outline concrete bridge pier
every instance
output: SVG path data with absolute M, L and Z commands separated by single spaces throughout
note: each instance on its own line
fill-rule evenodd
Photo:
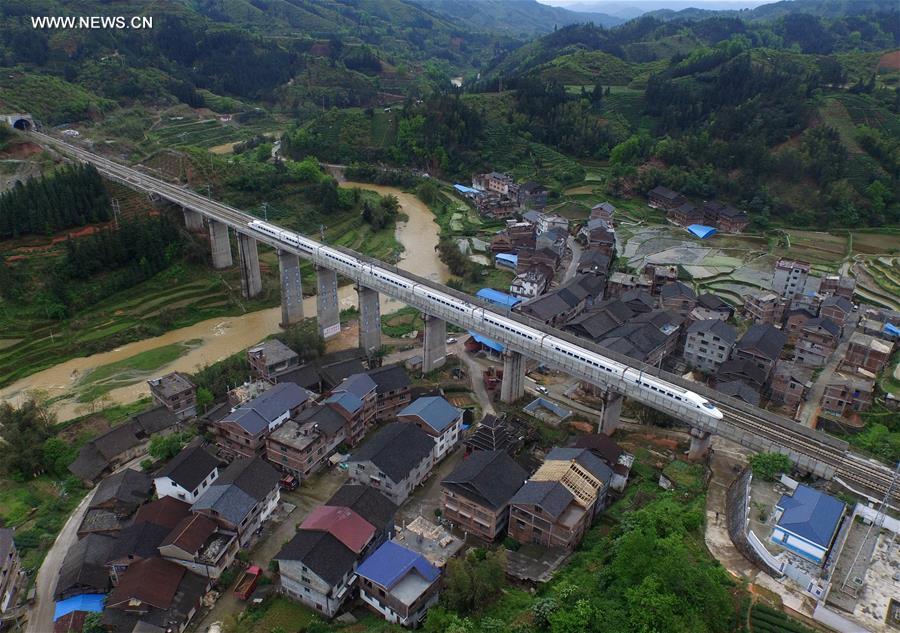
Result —
M 691 442 L 688 454 L 688 459 L 692 461 L 699 461 L 705 459 L 710 447 L 712 434 L 708 432 L 692 427 L 690 432 L 691 438 Z
M 246 298 L 252 298 L 260 294 L 262 290 L 262 286 L 258 255 L 257 241 L 253 238 L 240 233 L 238 235 L 238 248 L 240 265 L 242 294 Z
M 357 285 L 359 312 L 359 347 L 369 357 L 381 348 L 381 326 L 380 303 L 378 292 L 367 287 Z
M 280 324 L 282 328 L 298 323 L 304 319 L 303 300 L 299 256 L 293 253 L 279 250 L 278 254 L 281 283 L 281 302 L 282 318 Z
M 233 262 L 228 227 L 227 225 L 219 221 L 209 218 L 209 230 L 213 268 L 218 269 L 223 269 L 232 266 Z
M 611 436 L 619 426 L 621 412 L 624 398 L 621 394 L 609 390 L 605 395 L 603 408 L 598 431 Z
M 203 229 L 203 217 L 200 213 L 187 208 L 183 208 L 186 229 L 190 232 L 201 232 Z
M 444 365 L 446 360 L 446 321 L 432 315 L 424 314 L 425 326 L 423 352 L 423 374 L 426 374 Z
M 340 333 L 340 313 L 338 301 L 338 294 L 337 275 L 335 271 L 322 267 L 317 267 L 317 315 L 320 334 L 326 339 Z
M 526 359 L 522 354 L 508 350 L 504 354 L 504 358 L 503 377 L 501 385 L 501 401 L 505 403 L 512 403 L 522 398 L 525 394 L 525 371 Z

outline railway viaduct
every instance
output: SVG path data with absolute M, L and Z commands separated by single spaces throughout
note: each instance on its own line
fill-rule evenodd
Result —
M 182 207 L 187 230 L 209 232 L 213 266 L 220 269 L 235 265 L 229 232 L 235 232 L 243 296 L 254 297 L 262 291 L 258 254 L 258 241 L 276 248 L 280 268 L 282 327 L 294 324 L 304 319 L 299 257 L 313 261 L 316 271 L 318 324 L 322 335 L 327 338 L 339 332 L 338 274 L 356 282 L 359 299 L 360 325 L 359 331 L 360 349 L 369 354 L 381 347 L 380 292 L 424 312 L 426 321 L 422 371 L 429 372 L 445 363 L 447 321 L 504 344 L 504 374 L 500 397 L 507 403 L 523 397 L 526 357 L 557 368 L 581 380 L 597 385 L 606 390 L 606 404 L 601 422 L 602 430 L 611 430 L 618 421 L 623 398 L 627 396 L 685 422 L 692 427 L 691 455 L 700 456 L 707 450 L 711 434 L 718 434 L 755 451 L 779 452 L 788 456 L 801 471 L 834 480 L 879 498 L 889 491 L 893 472 L 881 464 L 849 451 L 847 443 L 679 377 L 646 365 L 540 323 L 346 249 L 330 247 L 328 257 L 320 251 L 310 253 L 250 227 L 247 223 L 257 218 L 191 191 L 95 154 L 72 144 L 35 131 L 29 133 L 38 141 L 74 159 L 94 165 L 104 177 Z M 714 403 L 725 416 L 718 421 L 635 385 L 586 368 L 563 353 L 553 351 L 539 341 L 529 344 L 481 317 L 494 313 L 534 328 L 588 352 L 592 352 L 693 391 Z M 462 315 L 441 302 L 370 276 L 363 286 L 359 267 L 346 264 L 352 258 L 364 261 L 367 267 L 395 273 L 419 287 L 429 288 L 484 309 L 481 315 Z M 894 499 L 900 502 L 900 490 L 894 490 Z

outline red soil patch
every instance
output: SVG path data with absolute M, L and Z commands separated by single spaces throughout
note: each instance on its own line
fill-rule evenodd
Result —
M 885 68 L 893 70 L 900 70 L 900 49 L 883 55 L 879 60 L 877 68 Z
M 663 438 L 648 434 L 642 434 L 637 437 L 639 437 L 647 442 L 656 446 L 662 448 L 674 451 L 678 449 L 678 443 L 676 439 Z
M 42 152 L 42 148 L 34 143 L 28 142 L 22 142 L 13 144 L 0 153 L 0 157 L 8 159 L 26 159 L 31 156 Z

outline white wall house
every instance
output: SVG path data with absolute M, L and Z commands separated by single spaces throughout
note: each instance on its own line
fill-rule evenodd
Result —
M 154 485 L 158 498 L 169 496 L 193 504 L 209 487 L 219 476 L 219 460 L 205 448 L 200 439 L 196 438 L 158 472 L 154 478 Z

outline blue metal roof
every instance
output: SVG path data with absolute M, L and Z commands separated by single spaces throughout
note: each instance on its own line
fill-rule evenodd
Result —
M 698 224 L 688 225 L 687 230 L 692 234 L 701 239 L 706 239 L 714 234 L 718 231 L 713 227 Z
M 340 406 L 350 413 L 355 413 L 363 406 L 363 402 L 355 395 L 349 392 L 341 391 L 333 394 L 324 401 L 329 404 L 334 403 Z
M 791 496 L 783 495 L 776 505 L 784 510 L 777 524 L 781 528 L 823 548 L 828 548 L 834 535 L 845 508 L 845 504 L 837 499 L 800 483 Z
M 518 266 L 517 265 L 517 255 L 512 254 L 508 253 L 497 253 L 495 256 L 495 263 L 500 263 L 514 267 Z
M 104 609 L 105 594 L 81 594 L 55 603 L 54 622 L 71 613 L 77 611 L 82 611 L 94 613 L 101 613 Z
M 460 417 L 460 410 L 452 406 L 445 398 L 438 396 L 420 397 L 398 413 L 398 417 L 410 415 L 419 417 L 432 428 L 439 433 Z
M 474 340 L 482 345 L 487 347 L 501 354 L 505 349 L 503 345 L 493 340 L 483 336 L 473 331 L 469 331 L 469 333 Z
M 437 579 L 440 574 L 439 570 L 428 562 L 424 557 L 392 541 L 388 541 L 383 544 L 357 568 L 357 574 L 388 589 L 392 588 L 412 571 L 417 572 L 429 583 Z
M 893 336 L 900 336 L 900 328 L 890 323 L 885 323 L 883 330 L 884 332 Z
M 512 307 L 521 302 L 521 299 L 500 291 L 490 288 L 482 288 L 475 294 L 480 298 L 484 299 L 492 303 L 506 307 Z
M 460 184 L 454 184 L 453 187 L 459 192 L 465 194 L 477 194 L 482 193 L 476 189 Z

